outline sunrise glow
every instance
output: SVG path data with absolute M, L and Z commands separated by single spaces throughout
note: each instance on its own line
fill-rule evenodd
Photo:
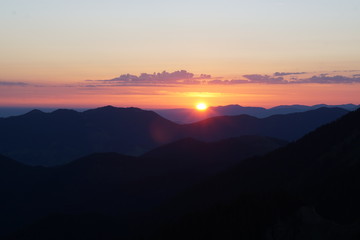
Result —
M 200 111 L 204 111 L 208 108 L 207 104 L 203 103 L 199 103 L 196 105 L 196 109 Z
M 4 0 L 1 6 L 0 25 L 2 32 L 0 43 L 0 107 L 26 107 L 85 108 L 109 105 L 150 109 L 181 108 L 194 108 L 194 103 L 203 101 L 212 106 L 237 104 L 245 106 L 271 107 L 276 105 L 293 104 L 313 105 L 321 103 L 334 104 L 359 104 L 360 78 L 360 52 L 358 24 L 360 20 L 360 2 L 355 0 L 343 1 L 332 1 L 325 9 L 321 1 L 310 2 L 304 1 L 233 1 L 225 2 L 217 0 L 204 4 L 200 1 L 165 2 L 161 1 L 110 1 L 106 3 L 95 1 L 85 5 L 78 1 L 48 1 Z M 304 21 L 304 11 L 308 15 Z

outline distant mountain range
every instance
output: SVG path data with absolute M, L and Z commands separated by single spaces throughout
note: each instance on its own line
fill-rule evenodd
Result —
M 108 106 L 81 112 L 77 112 L 73 110 L 60 109 L 50 113 L 34 110 L 20 116 L 4 118 L 0 118 L 0 152 L 25 164 L 51 166 L 60 165 L 89 154 L 96 152 L 115 152 L 130 155 L 138 156 L 158 146 L 189 137 L 204 141 L 213 141 L 246 135 L 255 135 L 272 137 L 290 141 L 296 140 L 312 130 L 324 124 L 333 121 L 349 111 L 339 108 L 321 108 L 305 112 L 273 116 L 261 119 L 247 115 L 214 117 L 196 123 L 183 125 L 177 124 L 166 119 L 151 111 L 142 110 L 137 108 L 119 108 Z
M 340 108 L 319 108 L 319 109 L 296 113 L 274 115 L 266 118 L 258 118 L 247 115 L 229 116 L 223 116 L 215 117 L 191 124 L 183 125 L 186 133 L 195 138 L 203 140 L 216 140 L 245 135 L 253 135 L 268 136 L 289 141 L 297 140 L 309 132 L 324 124 L 328 123 L 348 113 L 348 111 Z
M 262 239 L 266 240 L 281 239 L 359 239 L 360 235 L 360 139 L 360 109 L 319 128 L 294 142 L 265 155 L 242 159 L 250 154 L 245 151 L 256 152 L 268 147 L 283 145 L 281 141 L 275 139 L 251 136 L 220 141 L 216 143 L 206 143 L 191 139 L 184 139 L 158 148 L 140 157 L 132 157 L 111 153 L 96 154 L 76 160 L 66 165 L 52 168 L 26 166 L 0 155 L 0 189 L 3 194 L 0 200 L 2 233 L 17 230 L 4 239 L 28 240 L 35 239 L 177 239 Z
M 319 104 L 310 106 L 297 104 L 293 105 L 281 105 L 270 108 L 256 107 L 249 107 L 233 104 L 235 105 L 230 105 L 209 107 L 207 111 L 203 112 L 199 112 L 198 110 L 187 108 L 163 109 L 146 109 L 156 112 L 161 116 L 171 121 L 181 124 L 191 123 L 203 120 L 207 118 L 218 116 L 231 116 L 245 114 L 256 117 L 262 118 L 277 114 L 284 114 L 314 110 L 322 107 L 335 108 L 342 108 L 349 111 L 352 111 L 360 107 L 360 105 L 350 104 L 335 105 Z M 0 107 L 0 118 L 22 115 L 29 112 L 35 108 L 15 107 Z M 55 108 L 36 108 L 44 112 L 49 113 L 58 110 Z M 83 112 L 90 109 L 88 108 L 75 108 L 73 109 L 79 112 Z
M 109 106 L 78 113 L 73 110 L 60 109 L 50 113 L 45 113 L 38 110 L 34 110 L 21 116 L 5 118 L 0 119 L 0 152 L 27 164 L 48 166 L 62 164 L 73 160 L 82 156 L 96 152 L 116 152 L 137 155 L 164 143 L 174 140 L 178 125 L 163 118 L 154 112 L 142 110 L 137 108 L 117 108 Z
M 360 105 L 349 104 L 337 105 L 318 104 L 313 106 L 299 105 L 282 105 L 274 107 L 268 109 L 261 107 L 248 107 L 237 105 L 229 105 L 225 106 L 209 107 L 207 111 L 201 112 L 197 110 L 193 109 L 182 108 L 174 109 L 161 109 L 153 110 L 160 115 L 174 122 L 181 123 L 191 123 L 203 120 L 211 117 L 222 116 L 232 116 L 245 114 L 259 118 L 263 118 L 278 114 L 286 114 L 291 113 L 302 112 L 306 111 L 313 110 L 324 107 L 333 108 L 341 108 L 350 111 L 352 111 L 360 107 Z

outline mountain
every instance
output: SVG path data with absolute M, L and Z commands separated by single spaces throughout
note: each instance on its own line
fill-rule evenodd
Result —
M 6 237 L 6 240 L 18 240 L 22 239 L 31 240 L 45 240 L 49 239 L 54 240 L 101 240 L 99 239 L 114 240 L 123 239 L 121 229 L 119 226 L 126 226 L 126 223 L 119 220 L 116 217 L 92 213 L 86 213 L 84 214 L 52 214 L 41 219 L 10 236 Z M 41 231 L 39 228 L 41 225 Z
M 218 175 L 178 196 L 161 209 L 162 217 L 164 221 L 152 239 L 181 239 L 190 235 L 195 239 L 217 239 L 221 237 L 227 239 L 354 239 L 360 238 L 360 180 L 359 176 L 360 162 L 360 109 L 348 114 L 332 123 L 323 126 L 281 149 L 276 150 L 262 157 L 253 158 L 242 161 L 235 167 Z
M 216 140 L 245 135 L 254 135 L 269 136 L 290 141 L 298 139 L 307 133 L 322 125 L 337 119 L 347 113 L 348 111 L 338 108 L 320 108 L 318 109 L 300 113 L 294 113 L 283 115 L 275 115 L 265 118 L 260 119 L 248 115 L 230 116 L 224 116 L 207 119 L 196 123 L 184 125 L 184 132 L 188 135 L 201 140 Z
M 34 110 L 24 115 L 0 119 L 0 152 L 27 164 L 50 166 L 62 164 L 91 153 L 98 152 L 117 152 L 128 154 L 137 155 L 162 144 L 174 140 L 176 135 L 177 125 L 159 116 L 156 113 L 135 108 L 117 108 L 108 106 L 81 112 L 77 112 L 73 110 L 60 109 L 50 113 L 45 113 L 38 110 Z
M 263 154 L 286 144 L 283 140 L 262 137 L 250 136 L 237 139 L 230 139 L 212 143 L 205 143 L 190 139 L 181 140 L 154 150 L 140 157 L 133 157 L 115 153 L 97 153 L 76 160 L 64 165 L 50 168 L 26 166 L 5 157 L 0 158 L 0 170 L 7 174 L 1 176 L 0 192 L 7 193 L 0 201 L 0 210 L 2 214 L 0 218 L 0 235 L 32 222 L 39 224 L 46 224 L 50 221 L 60 222 L 63 217 L 73 223 L 73 219 L 82 219 L 82 216 L 97 215 L 106 222 L 107 217 L 123 224 L 141 212 L 145 212 L 159 205 L 185 189 L 241 161 L 247 157 Z M 211 147 L 212 156 L 204 157 L 206 148 L 198 149 L 193 146 Z M 188 158 L 180 158 L 172 153 L 182 152 Z M 33 231 L 35 227 L 29 227 L 27 231 Z M 29 237 L 26 233 L 23 237 Z M 20 239 L 19 235 L 14 239 Z M 10 182 L 16 180 L 14 184 Z M 55 218 L 52 214 L 57 214 Z
M 352 111 L 360 107 L 360 105 L 349 104 L 335 105 L 319 104 L 311 106 L 301 105 L 281 105 L 266 109 L 261 107 L 247 107 L 233 104 L 235 105 L 218 106 L 214 107 L 208 107 L 210 111 L 204 112 L 200 112 L 196 110 L 187 108 L 165 109 L 150 109 L 157 113 L 161 116 L 172 121 L 177 123 L 184 124 L 191 123 L 203 120 L 210 117 L 229 115 L 230 116 L 245 114 L 256 117 L 261 118 L 266 117 L 277 114 L 285 114 L 305 111 L 314 110 L 321 107 L 327 107 L 332 108 L 336 107 L 346 109 L 344 110 Z M 0 107 L 0 118 L 3 118 L 22 115 L 32 110 L 34 108 L 16 107 Z M 42 111 L 48 113 L 52 112 L 56 110 L 56 108 L 38 108 Z M 74 110 L 81 112 L 88 110 L 88 108 L 75 108 Z
M 62 166 L 51 168 L 40 168 L 42 179 L 34 184 L 31 179 L 19 181 L 23 184 L 31 184 L 30 192 L 19 191 L 15 188 L 9 192 L 7 204 L 0 204 L 1 210 L 8 209 L 13 212 L 13 223 L 1 215 L 1 221 L 13 227 L 26 222 L 31 224 L 12 234 L 9 239 L 57 239 L 52 235 L 61 236 L 67 239 L 78 239 L 81 235 L 101 239 L 102 235 L 109 239 L 271 239 L 358 239 L 360 235 L 360 209 L 358 205 L 360 193 L 358 171 L 360 167 L 360 109 L 321 127 L 298 140 L 263 156 L 241 159 L 229 169 L 208 175 L 201 171 L 208 163 L 207 158 L 201 157 L 203 153 L 202 146 L 207 145 L 213 154 L 229 152 L 229 156 L 216 157 L 218 163 L 222 162 L 232 155 L 234 159 L 242 154 L 243 145 L 231 144 L 242 141 L 238 139 L 232 139 L 211 143 L 202 142 L 192 139 L 184 139 L 152 151 L 140 157 L 130 157 L 113 153 L 91 155 Z M 85 230 L 84 223 L 95 224 Z M 24 166 L 30 172 L 34 171 L 35 167 Z M 14 205 L 11 196 L 15 196 L 18 204 Z M 45 229 L 51 229 L 62 232 L 58 234 Z M 183 153 L 182 157 L 174 155 Z M 249 138 L 250 142 L 257 138 Z M 47 215 L 54 212 L 59 214 Z M 32 218 L 28 217 L 31 212 Z
M 299 112 L 303 112 L 313 110 L 324 107 L 331 108 L 341 108 L 350 111 L 357 109 L 360 105 L 348 104 L 338 105 L 334 105 L 318 104 L 313 106 L 299 105 L 282 105 L 273 107 L 268 109 L 260 107 L 246 107 L 238 105 L 231 105 L 223 106 L 209 107 L 207 111 L 199 112 L 198 110 L 185 108 L 171 109 L 155 109 L 154 111 L 160 115 L 174 122 L 185 124 L 193 123 L 204 120 L 208 118 L 219 116 L 233 116 L 240 115 L 244 114 L 259 118 L 263 118 L 278 114 L 286 114 Z
M 226 139 L 214 142 L 204 142 L 191 138 L 183 139 L 157 148 L 143 155 L 144 158 L 159 159 L 163 159 L 171 163 L 173 169 L 183 168 L 187 168 L 191 171 L 196 171 L 210 174 L 219 172 L 239 162 L 240 160 L 257 155 L 262 155 L 276 149 L 286 145 L 288 142 L 278 139 L 260 136 L 243 136 L 239 137 Z M 158 167 L 167 166 L 167 163 L 158 163 Z
M 267 118 L 260 119 L 246 115 L 214 117 L 196 123 L 183 125 L 177 124 L 163 118 L 154 112 L 142 110 L 137 108 L 119 108 L 109 106 L 80 112 L 64 109 L 60 109 L 50 113 L 45 113 L 39 110 L 34 110 L 20 116 L 0 119 L 0 152 L 25 164 L 32 165 L 52 166 L 61 165 L 86 155 L 97 152 L 115 152 L 129 155 L 138 156 L 156 147 L 184 138 L 193 138 L 203 141 L 216 141 L 232 137 L 237 137 L 245 135 L 257 135 L 278 138 L 288 141 L 296 140 L 310 131 L 347 113 L 347 111 L 339 108 L 322 108 L 306 112 L 272 116 Z
M 32 196 L 35 186 L 42 183 L 42 181 L 45 177 L 45 168 L 39 167 L 33 167 L 24 165 L 14 160 L 3 155 L 0 155 L 0 189 L 1 193 L 0 204 L 1 211 L 0 224 L 0 239 L 4 231 L 5 232 L 14 230 L 29 220 L 29 215 L 31 215 L 30 219 L 34 219 L 37 215 L 36 210 L 31 208 L 34 203 L 41 204 L 41 197 L 37 196 L 36 201 Z
M 161 116 L 174 122 L 181 124 L 187 124 L 196 122 L 210 118 L 218 116 L 232 116 L 245 114 L 258 117 L 258 116 L 262 116 L 261 114 L 267 111 L 265 108 L 259 107 L 245 107 L 238 105 L 229 105 L 225 106 L 210 107 L 205 111 L 199 111 L 195 109 L 184 108 L 174 109 L 157 109 L 153 111 L 157 112 Z
M 13 116 L 17 116 L 22 115 L 29 112 L 30 111 L 34 109 L 35 108 L 17 107 L 0 107 L 0 118 L 10 117 Z M 51 112 L 57 109 L 51 108 L 41 108 L 41 111 L 47 112 Z

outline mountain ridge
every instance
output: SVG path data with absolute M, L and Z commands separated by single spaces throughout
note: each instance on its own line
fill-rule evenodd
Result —
M 207 118 L 218 116 L 234 116 L 238 115 L 245 114 L 259 118 L 263 118 L 278 114 L 284 114 L 314 110 L 323 107 L 333 108 L 337 107 L 342 108 L 349 111 L 352 111 L 360 107 L 360 105 L 350 104 L 335 105 L 319 104 L 314 105 L 310 106 L 297 104 L 291 105 L 281 105 L 269 108 L 257 107 L 249 107 L 233 104 L 234 105 L 218 106 L 213 106 L 209 107 L 207 111 L 199 113 L 196 109 L 155 109 L 154 111 L 158 113 L 162 116 L 168 119 L 181 124 L 187 124 L 197 122 L 203 120 Z
M 301 113 L 295 113 L 284 115 L 277 115 L 272 117 L 260 119 L 248 115 L 230 116 L 225 116 L 210 118 L 197 123 L 181 125 L 172 122 L 151 111 L 144 110 L 137 108 L 118 108 L 110 106 L 79 112 L 63 109 L 57 110 L 50 113 L 44 113 L 36 110 L 22 116 L 0 119 L 0 152 L 26 164 L 48 166 L 60 165 L 89 154 L 96 152 L 116 152 L 128 155 L 138 156 L 154 148 L 183 138 L 190 137 L 203 141 L 217 141 L 223 139 L 245 135 L 259 135 L 278 138 L 288 141 L 296 140 L 308 132 L 323 124 L 331 121 L 347 113 L 346 110 L 334 108 L 322 108 Z
M 110 218 L 100 215 L 99 219 L 109 220 L 108 224 L 115 224 L 105 232 L 115 238 L 135 237 L 149 239 L 184 239 L 190 236 L 194 239 L 259 239 L 270 240 L 289 235 L 298 239 L 310 239 L 314 236 L 324 239 L 357 239 L 360 235 L 360 208 L 357 204 L 360 200 L 360 178 L 358 172 L 360 168 L 360 109 L 313 130 L 300 139 L 262 156 L 239 160 L 237 164 L 205 179 L 196 179 L 202 172 L 196 172 L 191 158 L 179 157 L 191 167 L 180 168 L 182 162 L 177 162 L 172 145 L 180 144 L 179 151 L 186 149 L 187 143 L 202 143 L 189 138 L 161 147 L 170 147 L 163 156 L 139 157 L 136 166 L 143 163 L 143 171 L 132 172 L 131 168 L 125 167 L 120 163 L 135 163 L 130 160 L 120 161 L 116 168 L 109 166 L 103 169 L 97 166 L 97 155 L 90 155 L 88 159 L 95 158 L 92 162 L 85 159 L 62 166 L 50 169 L 50 173 L 43 175 L 50 181 L 39 181 L 38 184 L 53 183 L 50 188 L 44 187 L 45 194 L 37 187 L 28 182 L 36 194 L 31 195 L 34 199 L 33 203 L 42 204 L 53 202 L 54 206 L 42 206 L 33 214 L 46 210 L 43 214 L 54 211 L 64 213 L 59 216 L 46 218 L 19 232 L 15 232 L 12 239 L 26 239 L 27 234 L 35 233 L 41 239 L 49 239 L 53 233 L 44 231 L 44 225 L 54 229 L 61 219 L 63 229 L 73 229 L 77 233 L 76 223 L 67 221 L 75 217 L 82 221 L 82 214 L 89 211 L 105 215 L 110 214 Z M 115 153 L 109 153 L 104 155 L 108 160 L 104 166 L 111 162 L 112 157 L 122 156 Z M 91 171 L 83 171 L 81 164 L 92 164 Z M 199 157 L 200 163 L 207 167 L 206 158 Z M 144 211 L 136 217 L 130 209 Z M 111 220 L 114 216 L 109 213 L 120 214 L 121 218 Z M 221 151 L 220 144 L 211 148 Z M 23 207 L 20 203 L 16 209 L 22 212 Z M 79 171 L 70 166 L 78 164 Z M 37 196 L 41 196 L 41 202 L 35 201 Z M 128 173 L 129 178 L 119 172 Z M 69 232 L 68 237 L 77 236 Z M 130 225 L 122 225 L 122 220 Z M 215 158 L 219 161 L 228 158 Z M 237 154 L 230 153 L 235 159 Z M 204 143 L 210 146 L 214 143 Z

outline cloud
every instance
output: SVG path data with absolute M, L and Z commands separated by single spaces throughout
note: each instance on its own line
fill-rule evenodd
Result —
M 299 79 L 297 83 L 321 83 L 332 84 L 351 83 L 360 83 L 360 77 L 355 76 L 351 77 L 342 76 L 340 75 L 332 76 L 328 76 L 328 74 L 321 74 L 317 76 L 316 75 L 306 79 Z
M 282 77 L 274 77 L 267 75 L 253 74 L 249 74 L 251 75 L 243 75 L 243 77 L 247 78 L 249 81 L 249 83 L 261 83 L 278 84 L 284 84 L 289 82 Z
M 149 73 L 141 73 L 140 75 L 124 74 L 112 79 L 104 80 L 87 80 L 85 87 L 91 88 L 104 87 L 112 87 L 135 86 L 150 87 L 155 86 L 168 87 L 180 85 L 232 85 L 253 83 L 268 84 L 293 84 L 316 83 L 332 84 L 345 83 L 343 84 L 352 83 L 360 83 L 360 74 L 355 74 L 350 77 L 340 75 L 332 76 L 328 74 L 321 74 L 310 77 L 291 76 L 294 75 L 308 74 L 305 72 L 276 72 L 272 75 L 252 74 L 243 75 L 243 79 L 228 79 L 221 77 L 217 77 L 213 78 L 211 75 L 205 74 L 196 75 L 185 70 L 178 70 L 180 71 L 169 72 L 165 71 L 157 73 L 147 74 Z
M 29 86 L 29 84 L 24 82 L 16 82 L 4 81 L 0 81 L 0 86 Z
M 234 79 L 232 80 L 221 80 L 217 79 L 215 80 L 207 81 L 207 84 L 218 85 L 227 85 L 236 84 L 249 83 L 249 80 Z
M 285 84 L 289 82 L 290 81 L 286 80 L 282 77 L 273 77 L 268 75 L 254 74 L 250 74 L 242 76 L 245 78 L 247 79 L 238 79 L 224 80 L 216 79 L 205 82 L 208 84 L 215 85 L 233 85 L 238 84 L 257 83 L 276 84 Z
M 343 76 L 342 75 L 330 76 L 327 74 L 314 75 L 314 76 L 307 78 L 298 78 L 294 77 L 285 79 L 285 78 L 280 76 L 278 77 L 274 77 L 269 75 L 253 74 L 243 75 L 247 80 L 213 80 L 206 82 L 209 84 L 227 85 L 234 84 L 258 83 L 269 84 L 302 84 L 307 83 L 330 84 L 343 84 L 360 83 L 360 74 L 356 74 L 351 77 Z
M 359 72 L 360 70 L 337 70 L 332 72 L 345 72 L 349 73 L 354 72 Z
M 306 72 L 276 72 L 272 75 L 277 76 L 284 76 L 293 75 L 297 75 L 306 74 Z
M 202 74 L 197 77 L 192 73 L 185 70 L 178 71 L 170 72 L 165 71 L 158 73 L 149 74 L 147 73 L 141 73 L 140 75 L 124 74 L 112 79 L 104 80 L 87 80 L 87 81 L 99 84 L 105 85 L 107 84 L 113 86 L 149 86 L 153 85 L 176 84 L 199 84 L 203 83 L 203 80 L 211 78 L 211 75 L 206 74 Z M 91 86 L 96 86 L 98 85 L 91 84 Z
M 205 74 L 200 74 L 200 76 L 196 79 L 211 79 L 211 75 Z

